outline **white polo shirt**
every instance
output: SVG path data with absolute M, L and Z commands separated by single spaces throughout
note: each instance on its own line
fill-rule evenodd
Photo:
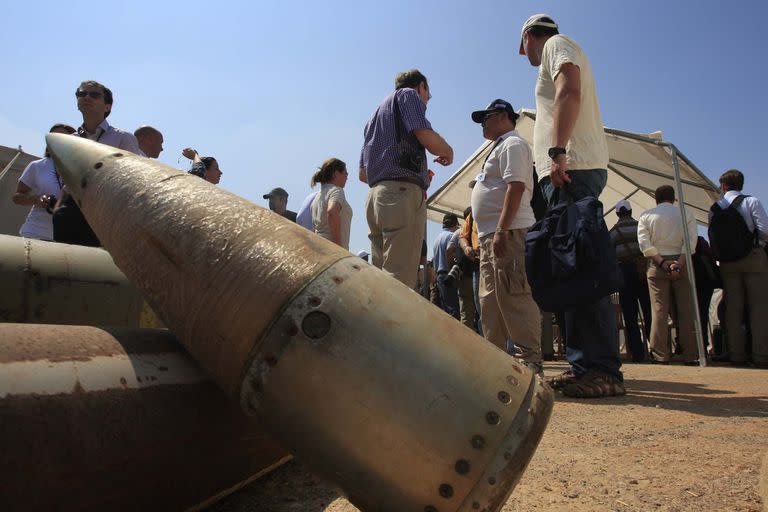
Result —
M 494 147 L 484 165 L 482 171 L 477 177 L 477 182 L 472 190 L 471 203 L 473 214 L 479 238 L 495 232 L 502 209 L 508 183 L 521 181 L 525 186 L 518 209 L 509 228 L 514 229 L 528 228 L 535 223 L 535 217 L 530 204 L 533 191 L 533 167 L 532 152 L 526 141 L 522 139 L 515 129 L 501 136 L 502 141 Z

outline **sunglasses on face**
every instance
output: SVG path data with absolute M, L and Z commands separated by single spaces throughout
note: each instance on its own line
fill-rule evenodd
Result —
M 501 113 L 500 111 L 496 111 L 494 112 L 490 112 L 485 114 L 483 117 L 482 121 L 484 122 L 488 120 L 488 119 Z
M 96 99 L 100 98 L 104 95 L 103 94 L 102 92 L 95 91 L 91 91 L 77 90 L 75 94 L 77 98 L 83 98 L 87 96 L 92 97 L 90 98 Z

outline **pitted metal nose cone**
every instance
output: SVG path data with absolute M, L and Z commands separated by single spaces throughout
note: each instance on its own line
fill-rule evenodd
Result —
M 101 168 L 90 170 L 106 151 L 77 138 L 60 138 L 50 147 L 58 162 L 69 169 L 64 182 L 86 178 L 87 186 L 79 191 L 83 213 L 118 266 L 141 291 L 158 314 L 218 384 L 261 422 L 282 444 L 321 475 L 338 485 L 362 511 L 499 511 L 529 461 L 547 423 L 552 406 L 552 393 L 526 368 L 397 281 L 330 242 L 273 213 L 197 178 L 139 156 L 100 159 Z M 88 159 L 77 154 L 79 146 L 90 155 Z

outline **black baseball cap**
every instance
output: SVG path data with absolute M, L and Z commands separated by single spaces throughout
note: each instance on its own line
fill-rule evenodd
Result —
M 446 213 L 443 218 L 443 226 L 446 227 L 450 227 L 455 225 L 458 224 L 458 217 L 456 214 L 450 213 Z
M 272 197 L 289 197 L 289 195 L 286 190 L 280 187 L 278 187 L 273 189 L 267 194 L 263 195 L 263 199 L 268 199 Z
M 509 115 L 510 119 L 514 122 L 519 116 L 510 103 L 501 99 L 495 99 L 486 108 L 486 109 L 473 112 L 471 116 L 473 121 L 477 123 L 482 123 L 487 113 L 506 111 Z

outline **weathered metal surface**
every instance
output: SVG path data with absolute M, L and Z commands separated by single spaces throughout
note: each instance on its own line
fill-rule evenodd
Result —
M 83 139 L 57 137 L 50 133 L 48 137 L 60 173 L 95 232 L 118 266 L 140 290 L 152 307 L 173 331 L 196 359 L 230 395 L 237 396 L 252 347 L 290 298 L 326 267 L 350 253 L 276 214 L 194 176 L 154 161 Z M 282 239 L 290 243 L 274 243 Z
M 49 242 L 0 234 L 0 322 L 37 323 L 139 327 L 162 327 L 161 323 L 146 303 L 137 289 L 115 265 L 108 253 L 102 249 Z
M 338 262 L 320 275 L 293 300 L 258 347 L 243 385 L 242 406 L 256 414 L 284 445 L 319 473 L 332 478 L 361 510 L 466 511 L 500 509 L 521 476 L 545 428 L 553 403 L 552 393 L 523 366 L 403 286 L 353 256 Z
M 526 368 L 393 279 L 331 243 L 274 214 L 225 191 L 166 166 L 78 138 L 50 135 L 47 140 L 61 173 L 92 227 L 121 268 L 179 337 L 191 354 L 231 396 L 239 396 L 243 409 L 257 416 L 284 445 L 319 473 L 339 485 L 356 505 L 367 511 L 498 511 L 523 472 L 548 421 L 554 397 Z
M 243 414 L 205 374 L 166 330 L 23 324 L 0 324 L 0 489 L 0 510 L 184 510 L 233 488 L 285 460 L 287 454 L 254 421 Z

